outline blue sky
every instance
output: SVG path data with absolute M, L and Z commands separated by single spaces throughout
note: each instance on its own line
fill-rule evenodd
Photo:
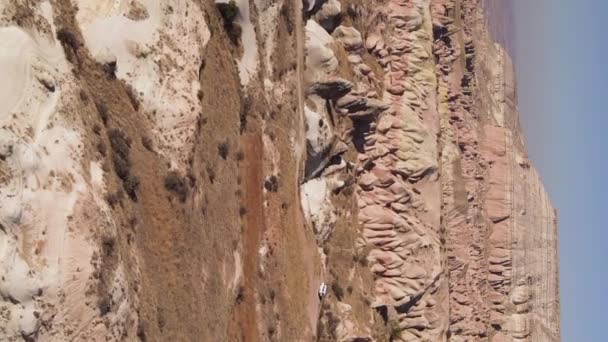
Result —
M 562 329 L 562 339 L 566 342 L 608 341 L 608 217 L 608 29 L 603 22 L 608 11 L 608 0 L 514 0 L 515 36 L 514 52 L 517 70 L 520 113 L 530 155 L 541 175 L 559 215 L 559 242 Z

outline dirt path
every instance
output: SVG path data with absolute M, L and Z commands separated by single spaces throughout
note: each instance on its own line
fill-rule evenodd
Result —
M 245 158 L 241 164 L 240 169 L 244 184 L 244 190 L 243 206 L 247 211 L 243 224 L 242 240 L 243 246 L 243 274 L 242 289 L 239 296 L 234 313 L 234 321 L 238 329 L 234 329 L 233 334 L 240 330 L 240 336 L 232 336 L 232 340 L 253 341 L 259 341 L 256 305 L 256 291 L 258 263 L 259 256 L 258 251 L 265 224 L 263 202 L 264 202 L 262 185 L 264 180 L 263 163 L 263 147 L 260 134 L 249 134 L 242 137 L 241 141 Z

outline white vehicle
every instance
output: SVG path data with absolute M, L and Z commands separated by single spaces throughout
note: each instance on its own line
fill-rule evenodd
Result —
M 327 287 L 326 283 L 322 282 L 319 288 L 318 293 L 320 299 L 324 298 L 327 294 Z

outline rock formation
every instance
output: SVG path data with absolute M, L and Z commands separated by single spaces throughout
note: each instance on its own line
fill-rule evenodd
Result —
M 526 152 L 518 118 L 514 69 L 507 53 L 491 36 L 481 0 L 241 0 L 226 2 L 129 0 L 88 2 L 79 0 L 33 1 L 0 2 L 0 65 L 6 76 L 0 86 L 0 339 L 10 341 L 136 341 L 560 341 L 557 271 L 557 216 Z M 318 299 L 317 288 L 323 281 L 329 285 L 329 295 Z

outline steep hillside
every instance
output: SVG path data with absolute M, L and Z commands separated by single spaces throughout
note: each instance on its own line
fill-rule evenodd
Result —
M 0 340 L 12 341 L 556 341 L 560 340 L 557 271 L 557 218 L 538 176 L 527 157 L 518 119 L 514 70 L 508 55 L 491 37 L 481 0 L 257 0 L 232 2 L 127 0 L 20 0 L 0 2 L 0 65 L 5 75 L 0 91 Z M 322 283 L 328 284 L 328 295 L 320 298 L 317 291 Z

